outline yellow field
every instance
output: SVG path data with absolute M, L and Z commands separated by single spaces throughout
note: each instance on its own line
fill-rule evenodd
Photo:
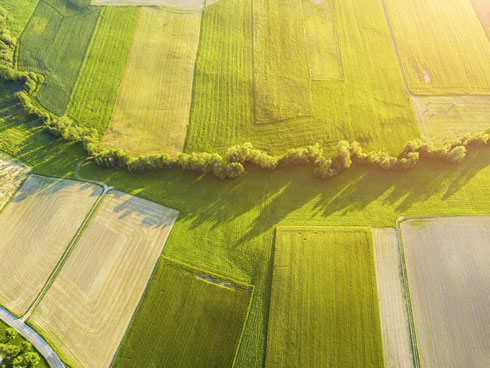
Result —
M 490 43 L 477 17 L 470 1 L 466 0 L 384 0 L 385 6 L 401 60 L 402 67 L 410 90 L 415 94 L 490 94 Z
M 19 187 L 25 177 L 26 173 L 30 170 L 25 166 L 20 164 L 15 161 L 8 158 L 0 155 L 0 211 Z
M 414 96 L 412 100 L 420 130 L 425 139 L 436 143 L 440 143 L 445 139 L 449 139 L 459 137 L 467 133 L 484 131 L 490 127 L 490 96 Z
M 313 110 L 307 48 L 305 42 L 301 0 L 256 0 L 253 4 L 253 51 L 255 102 L 255 119 L 257 123 L 268 123 L 313 115 Z
M 488 38 L 490 39 L 490 2 L 487 0 L 471 0 L 474 8 L 481 23 L 486 33 Z
M 109 147 L 122 149 L 134 154 L 168 153 L 173 154 L 183 151 L 189 118 L 192 93 L 194 67 L 199 38 L 201 17 L 201 13 L 185 14 L 178 14 L 155 8 L 141 8 L 140 14 L 126 68 L 115 107 L 111 124 L 103 140 Z
M 373 229 L 373 242 L 374 250 L 381 326 L 385 367 L 412 368 L 413 359 L 411 349 L 411 345 L 408 316 L 402 289 L 401 264 L 396 228 L 383 228 L 381 229 Z
M 310 76 L 312 80 L 344 80 L 344 73 L 340 48 L 337 31 L 337 26 L 336 5 L 335 0 L 326 0 L 320 1 L 316 0 L 302 0 L 306 41 L 308 51 L 310 70 Z
M 146 6 L 159 6 L 168 8 L 172 9 L 185 10 L 197 10 L 203 8 L 206 0 L 92 0 L 92 5 L 98 5 L 107 6 L 116 5 L 114 6 L 123 5 Z
M 443 217 L 427 219 L 410 219 L 402 222 L 400 226 L 403 243 L 411 301 L 421 367 L 458 367 L 487 368 L 490 362 L 490 340 L 488 336 L 490 321 L 489 305 L 490 275 L 490 217 Z
M 97 368 L 108 367 L 130 322 L 132 316 L 143 293 L 177 216 L 177 211 L 165 207 L 148 201 L 119 192 L 113 191 L 107 194 L 70 256 L 29 321 L 38 326 L 69 360 L 75 367 Z
M 98 186 L 67 180 L 59 180 L 37 176 L 30 176 L 24 183 L 16 195 L 0 215 L 0 283 L 0 304 L 4 305 L 17 315 L 22 315 L 29 307 L 39 293 L 91 208 L 102 191 Z

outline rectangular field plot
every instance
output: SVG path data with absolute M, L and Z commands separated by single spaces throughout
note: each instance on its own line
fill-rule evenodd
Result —
M 111 191 L 104 198 L 72 253 L 30 319 L 60 350 L 73 366 L 88 368 L 108 367 L 116 351 L 148 282 L 178 213 L 176 211 L 154 203 L 116 191 Z
M 312 80 L 344 80 L 344 74 L 341 54 L 337 31 L 336 5 L 335 0 L 302 0 L 306 41 L 308 51 L 310 70 L 310 75 Z
M 104 142 L 111 148 L 120 148 L 134 154 L 168 153 L 174 154 L 183 151 L 189 117 L 192 94 L 194 67 L 199 38 L 201 18 L 201 13 L 184 14 L 174 13 L 154 8 L 141 8 L 140 14 L 121 87 L 116 102 L 111 124 L 104 138 Z
M 24 183 L 11 201 L 0 214 L 0 283 L 0 303 L 19 316 L 25 312 L 39 293 L 93 205 L 98 197 L 102 192 L 102 188 L 94 185 L 68 180 L 61 180 L 31 175 Z
M 0 155 L 0 212 L 4 206 L 15 192 L 21 184 L 29 170 L 29 168 L 7 157 Z
M 374 247 L 380 316 L 381 324 L 384 359 L 386 367 L 408 368 L 412 368 L 413 360 L 411 345 L 408 316 L 406 304 L 403 292 L 403 286 L 400 256 L 396 229 L 392 228 L 383 228 L 381 229 L 373 229 L 373 243 Z
M 489 296 L 490 284 L 490 217 L 449 217 L 447 218 L 417 219 L 407 220 L 401 223 L 401 229 L 413 315 L 421 366 L 426 368 L 447 367 L 463 367 L 482 368 L 490 366 L 490 340 L 488 336 L 490 321 L 490 300 Z
M 477 17 L 470 1 L 466 0 L 433 0 L 429 1 L 421 0 L 384 0 L 386 10 L 401 61 L 402 66 L 410 91 L 415 94 L 490 94 L 490 43 Z
M 43 74 L 46 79 L 37 96 L 40 103 L 51 111 L 59 115 L 64 114 L 77 79 L 88 47 L 99 16 L 100 9 L 89 8 L 84 10 L 77 9 L 60 0 L 41 0 L 22 35 L 19 47 L 18 63 L 21 70 L 34 71 Z
M 287 367 L 383 367 L 383 355 L 376 285 L 376 279 L 371 230 L 363 228 L 285 227 L 277 230 L 274 257 L 266 357 L 266 367 L 274 368 Z
M 171 9 L 182 10 L 195 10 L 202 9 L 207 4 L 207 0 L 92 0 L 92 5 L 96 5 L 109 6 L 113 5 L 118 6 L 123 5 L 132 6 L 159 6 Z
M 449 139 L 459 137 L 467 133 L 484 131 L 490 127 L 490 96 L 413 96 L 414 107 L 420 128 L 425 139 L 439 143 L 445 138 Z
M 230 280 L 163 258 L 138 310 L 112 367 L 124 368 L 143 367 L 178 367 L 183 368 L 232 367 L 246 319 L 253 288 L 248 285 Z
M 489 0 L 471 0 L 476 13 L 480 21 L 482 26 L 486 33 L 488 38 L 490 39 L 490 2 L 487 1 Z
M 82 126 L 97 129 L 102 135 L 109 125 L 125 68 L 139 13 L 139 8 L 123 7 L 111 7 L 103 9 L 100 20 L 93 37 L 94 37 L 87 55 L 77 83 L 70 100 L 66 114 L 75 120 Z
M 255 100 L 255 118 L 257 123 L 268 123 L 313 115 L 309 66 L 307 49 L 305 40 L 301 0 L 255 0 L 253 4 L 253 53 Z

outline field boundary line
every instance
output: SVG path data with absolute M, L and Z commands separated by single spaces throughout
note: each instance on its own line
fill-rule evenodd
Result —
M 97 209 L 104 198 L 110 187 L 102 186 L 102 191 L 101 193 L 88 213 L 70 242 L 65 249 L 60 259 L 52 271 L 40 292 L 26 312 L 21 316 L 21 320 L 24 322 L 29 318 L 42 300 L 50 287 L 51 287 L 59 273 L 74 249 L 94 215 Z M 73 180 L 71 179 L 58 179 L 61 180 Z M 42 176 L 42 175 L 33 174 L 33 175 Z M 76 181 L 84 182 L 77 179 Z
M 66 366 L 47 341 L 30 326 L 0 305 L 0 319 L 9 326 L 13 328 L 33 345 L 46 360 L 52 368 L 63 368 Z
M 226 0 L 219 0 L 207 6 L 207 0 L 203 0 L 203 5 L 201 8 L 191 9 L 182 9 L 176 8 L 166 5 L 160 4 L 162 5 L 152 4 L 151 5 L 145 4 L 132 4 L 116 3 L 112 4 L 108 3 L 104 3 L 94 4 L 91 2 L 90 6 L 98 8 L 115 7 L 124 7 L 147 8 L 155 8 L 164 10 L 170 12 L 180 14 L 192 14 L 201 12 L 202 14 L 206 10 L 211 8 Z

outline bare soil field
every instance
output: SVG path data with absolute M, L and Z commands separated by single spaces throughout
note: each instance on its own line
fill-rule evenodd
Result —
M 139 18 L 124 75 L 116 102 L 111 124 L 103 140 L 106 145 L 112 148 L 119 148 L 134 154 L 168 153 L 173 154 L 183 151 L 186 136 L 191 104 L 195 61 L 199 41 L 201 13 L 180 14 L 154 8 L 141 8 Z
M 344 72 L 337 30 L 337 24 L 336 5 L 335 0 L 302 0 L 303 13 L 306 41 L 308 52 L 310 71 L 310 76 L 312 80 L 344 80 Z
M 471 0 L 472 4 L 485 32 L 486 32 L 488 38 L 490 39 L 490 2 L 487 1 L 489 0 Z
M 408 282 L 412 304 L 413 315 L 421 366 L 426 368 L 439 367 L 463 367 L 482 368 L 490 366 L 490 340 L 487 335 L 490 324 L 490 251 L 489 243 L 490 235 L 490 217 L 446 217 L 448 218 L 410 219 L 402 222 L 400 226 L 406 262 Z
M 29 321 L 38 327 L 60 350 L 68 358 L 70 363 L 78 367 L 96 368 L 109 366 L 149 280 L 177 216 L 179 212 L 146 200 L 115 191 L 111 191 L 105 196 L 95 214 L 69 258 Z
M 76 233 L 97 198 L 103 189 L 95 185 L 68 180 L 61 180 L 32 175 L 24 183 L 15 196 L 0 214 L 0 281 L 0 303 L 19 316 L 26 311 L 39 293 L 53 270 Z
M 398 245 L 397 232 L 395 228 L 382 228 L 378 229 L 373 229 L 373 238 L 378 294 L 380 316 L 383 346 L 384 362 L 386 367 L 407 368 L 413 367 L 413 362 L 410 337 L 408 316 L 402 289 L 403 285 L 401 268 L 401 263 Z
M 477 132 L 487 130 L 490 126 L 490 95 L 486 96 L 413 96 L 412 99 L 418 123 L 424 138 L 435 143 L 441 143 L 445 138 L 450 139 L 458 137 L 470 132 Z
M 0 156 L 0 211 L 5 205 L 18 188 L 24 179 L 26 175 L 30 168 L 4 156 Z

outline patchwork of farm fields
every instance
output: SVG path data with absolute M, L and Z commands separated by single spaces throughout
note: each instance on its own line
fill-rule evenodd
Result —
M 103 199 L 68 259 L 29 320 L 47 336 L 71 363 L 78 367 L 92 368 L 109 366 L 149 280 L 177 216 L 178 212 L 154 203 L 116 191 L 110 191 Z
M 490 300 L 488 291 L 490 287 L 490 217 L 450 217 L 426 219 L 408 219 L 400 225 L 410 290 L 417 341 L 422 367 L 488 367 L 490 363 L 490 341 L 488 337 L 488 327 L 490 323 L 490 315 L 489 310 Z
M 266 367 L 383 367 L 383 354 L 378 307 L 372 238 L 371 230 L 360 228 L 339 228 L 301 227 L 281 228 L 277 229 L 274 256 L 266 360 Z
M 233 367 L 238 346 L 248 312 L 253 289 L 251 286 L 213 274 L 165 258 L 160 260 L 152 282 L 146 294 L 113 364 L 114 367 L 189 367 Z
M 0 303 L 17 315 L 21 315 L 26 312 L 47 281 L 51 273 L 67 248 L 97 198 L 103 190 L 95 185 L 68 180 L 61 180 L 31 175 L 23 184 L 9 203 L 0 214 L 0 252 L 2 256 L 0 260 Z

